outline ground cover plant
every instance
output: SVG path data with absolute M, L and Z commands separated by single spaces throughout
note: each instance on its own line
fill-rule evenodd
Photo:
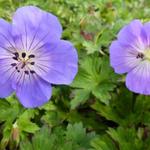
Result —
M 40 107 L 32 108 L 23 107 L 15 93 L 10 96 L 5 98 L 1 98 L 0 103 L 0 149 L 5 150 L 79 150 L 150 150 L 150 99 L 148 91 L 143 91 L 143 81 L 139 90 L 131 86 L 137 81 L 134 81 L 130 86 L 126 86 L 126 74 L 117 74 L 116 68 L 112 64 L 110 46 L 114 40 L 118 40 L 117 36 L 120 30 L 134 20 L 135 25 L 138 18 L 142 24 L 150 21 L 150 2 L 147 0 L 96 0 L 36 0 L 0 0 L 0 18 L 12 23 L 12 18 L 17 9 L 21 7 L 30 5 L 35 6 L 47 12 L 54 14 L 59 20 L 63 28 L 62 39 L 71 42 L 77 50 L 78 56 L 78 72 L 71 85 L 56 85 L 52 82 L 52 95 L 49 101 Z M 138 53 L 138 58 L 143 59 L 143 55 Z M 148 81 L 144 85 L 149 88 Z M 40 96 L 40 90 L 35 93 Z M 130 40 L 132 43 L 132 38 Z

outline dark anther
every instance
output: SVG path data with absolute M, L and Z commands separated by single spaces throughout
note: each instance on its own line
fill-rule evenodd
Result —
M 32 54 L 28 56 L 30 58 L 34 58 L 36 56 Z
M 30 73 L 33 74 L 36 72 L 34 70 L 30 70 Z
M 17 66 L 14 68 L 18 71 L 16 72 L 20 72 L 20 69 L 19 71 Z
M 22 54 L 22 58 L 25 58 L 26 57 L 26 53 L 24 51 Z
M 16 63 L 12 63 L 11 66 L 16 66 L 17 64 Z
M 15 57 L 17 57 L 18 59 L 19 56 L 18 52 L 16 52 L 14 53 Z
M 26 63 L 24 62 L 23 61 L 21 68 L 22 69 L 25 67 Z
M 18 58 L 16 57 L 11 57 L 15 60 L 18 60 Z
M 36 63 L 34 62 L 29 63 L 32 65 L 33 65 Z
M 28 76 L 29 73 L 30 72 L 26 70 L 25 72 L 24 70 L 25 74 L 27 74 Z
M 143 59 L 144 58 L 144 54 L 142 53 L 137 53 L 139 54 L 135 57 L 137 58 L 142 58 Z

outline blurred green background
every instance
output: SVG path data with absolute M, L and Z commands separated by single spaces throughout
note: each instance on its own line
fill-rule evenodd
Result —
M 10 21 L 16 9 L 19 7 L 27 5 L 34 5 L 39 7 L 44 10 L 52 13 L 58 17 L 62 25 L 64 30 L 62 38 L 72 41 L 78 51 L 79 61 L 79 71 L 73 83 L 69 86 L 53 86 L 53 94 L 51 100 L 42 107 L 34 109 L 26 109 L 21 106 L 14 95 L 5 99 L 0 99 L 0 149 L 3 150 L 7 149 L 8 150 L 150 150 L 150 97 L 134 94 L 127 89 L 124 84 L 125 76 L 123 75 L 116 75 L 110 66 L 109 61 L 109 44 L 115 39 L 120 28 L 134 19 L 140 19 L 143 23 L 150 20 L 150 0 L 0 0 L 0 17 Z

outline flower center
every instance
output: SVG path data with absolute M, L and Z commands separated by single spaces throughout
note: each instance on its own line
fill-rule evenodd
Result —
M 138 59 L 146 60 L 150 61 L 150 49 L 145 50 L 142 54 L 142 52 L 139 52 L 136 57 Z
M 23 51 L 24 52 L 17 53 L 19 52 L 15 52 L 13 57 L 11 58 L 16 61 L 14 62 L 16 63 L 12 63 L 11 65 L 13 68 L 14 66 L 18 73 L 19 72 L 20 72 L 21 69 L 24 69 L 24 73 L 27 74 L 29 74 L 30 71 L 31 74 L 35 73 L 35 71 L 30 69 L 30 65 L 34 65 L 35 63 L 34 61 L 35 55 L 31 54 L 28 53 Z
M 146 59 L 150 61 L 150 50 L 149 49 L 144 51 L 144 55 L 145 59 Z

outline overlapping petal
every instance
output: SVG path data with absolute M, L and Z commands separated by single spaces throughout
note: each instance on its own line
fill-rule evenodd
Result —
M 134 20 L 132 21 L 131 22 L 131 23 L 122 28 L 118 34 L 118 36 L 117 37 L 119 42 L 125 45 L 135 46 L 133 47 L 137 49 L 139 48 L 143 48 L 141 47 L 144 46 L 142 41 L 143 39 L 144 38 L 145 38 L 143 33 L 142 30 L 143 26 L 141 22 L 139 21 L 141 20 Z
M 11 67 L 11 63 L 12 63 L 10 60 L 14 51 L 15 44 L 11 35 L 11 25 L 9 23 L 2 19 L 0 19 L 0 97 L 3 98 L 9 96 L 14 91 L 11 85 L 11 84 L 10 80 L 9 80 L 12 73 Z
M 78 59 L 78 58 L 76 50 L 72 44 L 70 42 L 62 40 L 57 41 L 59 42 L 54 43 L 50 43 L 45 45 L 45 47 L 44 47 L 37 52 L 37 53 L 39 57 L 36 62 L 35 65 L 37 74 L 38 74 L 45 80 L 51 83 L 56 84 L 70 84 L 73 80 L 77 72 L 78 68 L 78 63 L 77 65 Z
M 14 71 L 11 66 L 11 62 L 10 62 L 5 58 L 1 59 L 0 60 L 0 98 L 3 98 L 8 96 L 11 95 L 14 90 L 12 87 L 11 80 L 12 76 L 13 78 L 14 72 Z
M 60 39 L 62 31 L 62 28 L 56 16 L 55 16 L 50 13 L 48 13 L 34 6 L 27 6 L 17 9 L 13 17 L 13 34 L 18 44 L 19 43 L 20 44 L 20 48 L 28 50 L 36 49 L 38 47 L 49 41 L 54 41 Z
M 127 74 L 126 81 L 126 85 L 129 89 L 130 90 L 136 93 L 144 94 L 145 95 L 149 95 L 150 93 L 150 63 L 148 61 L 144 61 L 139 64 L 141 65 L 139 65 Z
M 110 59 L 111 65 L 115 70 L 115 72 L 120 74 L 125 73 L 126 73 L 139 64 L 141 60 L 136 58 L 136 57 L 138 53 L 138 51 L 134 49 L 130 46 L 129 45 L 127 46 L 128 45 L 125 46 L 121 45 L 118 41 L 114 41 L 114 43 L 113 41 L 110 47 Z
M 6 47 L 4 48 L 9 47 L 15 47 L 15 46 L 11 32 L 12 31 L 12 27 L 11 24 L 2 19 L 0 19 L 0 47 Z
M 150 31 L 149 33 L 150 29 L 150 22 L 148 22 L 144 24 L 142 30 L 142 31 L 144 34 L 146 38 L 145 39 L 145 44 L 148 48 L 150 45 Z
M 19 99 L 19 100 L 24 107 L 31 108 L 38 107 L 44 104 L 50 99 L 51 95 L 51 93 L 52 89 L 50 84 L 42 79 L 36 75 L 32 75 L 30 76 L 25 76 L 21 78 L 19 82 L 16 90 L 16 94 Z
M 4 98 L 10 96 L 14 91 L 14 89 L 12 87 L 10 82 L 9 82 L 2 84 L 1 82 L 0 85 L 0 98 Z

